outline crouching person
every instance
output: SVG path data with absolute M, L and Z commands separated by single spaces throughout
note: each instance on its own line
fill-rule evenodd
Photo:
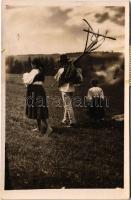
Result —
M 81 84 L 81 83 L 83 79 L 82 75 L 81 70 L 80 68 L 76 68 L 69 60 L 67 56 L 67 55 L 64 54 L 60 56 L 60 69 L 59 69 L 57 74 L 56 74 L 55 78 L 58 82 L 59 83 L 58 86 L 61 93 L 64 107 L 64 114 L 63 119 L 61 122 L 69 127 L 76 127 L 77 125 L 77 121 L 74 112 L 72 99 L 75 91 L 75 87 L 77 84 Z
M 98 122 L 103 119 L 104 119 L 105 115 L 104 102 L 104 93 L 101 87 L 98 86 L 98 81 L 99 80 L 95 79 L 93 80 L 92 81 L 92 87 L 89 89 L 86 97 L 88 104 L 87 109 L 88 107 L 88 113 L 90 118 L 92 122 Z

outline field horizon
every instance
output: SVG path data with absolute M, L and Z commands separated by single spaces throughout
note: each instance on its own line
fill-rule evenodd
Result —
M 83 52 L 81 51 L 77 51 L 79 52 L 74 52 L 60 53 L 56 52 L 55 54 L 55 52 L 50 54 L 42 53 L 38 54 L 40 53 L 26 54 L 12 54 L 5 56 L 8 57 L 13 56 L 15 58 L 23 58 L 21 57 L 25 58 L 31 56 L 29 57 L 34 57 L 47 56 L 47 57 L 51 56 L 55 58 L 58 58 L 60 55 L 65 54 L 72 57 L 81 55 Z M 92 52 L 88 52 L 87 55 L 96 55 L 94 54 L 98 55 L 107 54 L 112 54 L 110 55 L 115 54 L 119 55 L 122 54 L 120 55 L 125 54 L 121 51 L 122 52 L 116 51 L 94 51 Z

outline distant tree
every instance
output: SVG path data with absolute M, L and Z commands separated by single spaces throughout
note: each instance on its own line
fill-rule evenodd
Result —
M 19 61 L 19 65 L 18 63 L 19 67 L 20 71 L 19 69 L 20 73 L 24 73 L 25 72 L 23 68 L 23 65 L 21 61 Z
M 44 61 L 43 59 L 44 63 L 43 61 L 43 66 L 45 73 L 45 75 L 49 75 L 49 70 L 50 72 L 49 65 L 49 61 L 48 57 L 44 57 Z
M 28 60 L 24 61 L 22 63 L 23 68 L 22 66 L 22 68 L 23 70 L 21 71 L 25 72 L 29 72 L 30 70 L 30 68 L 28 66 Z
M 54 75 L 55 71 L 55 62 L 53 58 L 51 56 L 48 60 L 48 72 L 50 76 L 53 75 Z
M 119 77 L 120 73 L 120 68 L 117 67 L 114 72 L 113 78 L 115 79 Z
M 45 62 L 44 57 L 41 56 L 40 59 L 41 66 L 44 71 L 45 71 L 45 63 L 44 65 Z
M 103 63 L 100 68 L 100 70 L 105 71 L 106 69 L 106 67 L 104 63 Z
M 15 60 L 14 64 L 13 73 L 21 73 L 21 69 L 19 67 L 19 61 L 17 60 Z
M 28 62 L 31 66 L 31 57 L 29 55 L 28 60 Z
M 8 56 L 5 61 L 6 67 L 7 65 L 8 73 L 11 73 L 13 71 L 14 63 L 14 56 Z
M 45 57 L 44 60 L 44 64 L 46 68 L 47 66 L 47 70 L 49 66 L 49 61 L 48 57 Z
M 32 61 L 30 56 L 29 55 L 27 62 L 28 64 L 27 65 L 29 70 L 31 70 L 31 63 Z
M 120 66 L 123 71 L 124 71 L 124 58 L 121 65 L 122 66 Z

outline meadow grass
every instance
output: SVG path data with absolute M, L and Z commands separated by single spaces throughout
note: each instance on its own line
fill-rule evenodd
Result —
M 6 87 L 6 157 L 7 159 L 6 174 L 8 170 L 8 176 L 6 180 L 6 189 L 30 189 L 53 188 L 110 188 L 123 187 L 123 141 L 124 143 L 123 134 L 123 127 L 108 122 L 101 126 L 93 126 L 90 124 L 83 108 L 76 108 L 76 114 L 81 128 L 70 128 L 63 127 L 60 123 L 62 118 L 63 108 L 61 107 L 54 107 L 49 101 L 49 106 L 50 122 L 54 129 L 54 132 L 48 137 L 39 135 L 31 130 L 36 127 L 36 122 L 33 120 L 27 119 L 25 115 L 25 99 L 26 89 L 22 83 L 22 79 L 21 75 L 8 75 Z M 48 96 L 60 96 L 57 85 L 53 79 L 53 77 L 47 77 L 45 83 L 45 89 Z M 118 113 L 113 107 L 109 113 Z

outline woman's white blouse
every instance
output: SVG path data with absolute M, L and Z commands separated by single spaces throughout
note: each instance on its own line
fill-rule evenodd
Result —
M 24 73 L 23 75 L 23 79 L 22 77 L 24 84 L 26 84 L 27 85 L 32 83 L 35 77 L 39 72 L 39 70 L 37 69 L 32 69 L 31 72 L 27 73 Z

